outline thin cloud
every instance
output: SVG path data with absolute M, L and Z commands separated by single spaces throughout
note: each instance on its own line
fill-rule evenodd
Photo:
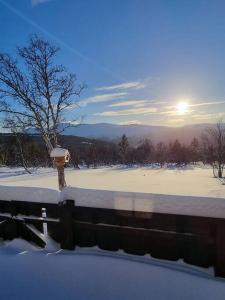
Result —
M 189 107 L 194 107 L 205 106 L 218 105 L 225 104 L 225 101 L 213 101 L 209 102 L 204 102 L 189 104 L 186 105 Z M 172 109 L 177 107 L 177 105 L 173 105 L 165 107 L 168 109 Z
M 107 106 L 110 107 L 124 107 L 128 106 L 139 107 L 143 107 L 147 105 L 162 105 L 168 103 L 166 102 L 157 102 L 150 100 L 126 100 L 128 101 L 124 101 L 116 103 L 114 103 Z
M 31 0 L 31 5 L 34 6 L 39 6 L 37 5 L 43 4 L 54 0 Z
M 191 107 L 204 106 L 216 105 L 225 104 L 225 101 L 216 101 L 212 102 L 202 102 L 194 104 L 187 105 Z
M 120 116 L 137 115 L 145 115 L 157 113 L 157 108 L 153 107 L 149 107 L 151 108 L 133 108 L 124 110 L 114 111 L 107 111 L 99 113 L 97 113 L 94 115 L 101 116 Z
M 196 110 L 189 110 L 183 114 L 182 112 L 182 114 L 180 113 L 176 110 L 168 110 L 164 111 L 161 111 L 157 113 L 163 115 L 175 116 L 179 115 L 186 116 L 190 117 L 190 113 L 191 114 Z
M 133 91 L 137 90 L 144 89 L 151 86 L 155 84 L 160 80 L 159 77 L 149 77 L 139 80 L 131 81 L 127 81 L 117 84 L 109 86 L 107 86 L 99 87 L 94 90 L 98 91 L 107 91 L 122 90 Z
M 218 119 L 225 116 L 225 113 L 224 112 L 220 112 L 218 113 L 200 114 L 196 114 L 192 115 L 192 118 L 196 120 L 203 121 L 203 120 L 205 121 L 209 121 L 213 119 L 219 120 Z
M 134 81 L 130 82 L 125 82 L 120 84 L 109 86 L 102 87 L 96 88 L 96 91 L 105 91 L 122 90 L 137 90 L 142 89 L 146 87 L 146 84 L 140 81 Z
M 123 125 L 136 125 L 143 124 L 138 120 L 131 120 L 129 121 L 119 122 L 116 124 Z
M 79 101 L 79 105 L 84 106 L 88 105 L 89 104 L 105 102 L 112 101 L 112 100 L 121 98 L 128 95 L 127 94 L 126 92 L 122 92 L 120 93 L 114 93 L 98 95 L 89 97 L 83 100 Z
M 185 119 L 179 118 L 170 118 L 166 120 L 164 120 L 164 124 L 165 126 L 174 127 L 179 127 L 185 125 L 186 122 Z
M 146 105 L 148 102 L 147 100 L 129 100 L 127 101 L 123 101 L 118 103 L 114 103 L 107 106 L 111 107 L 124 107 L 128 106 L 139 107 Z

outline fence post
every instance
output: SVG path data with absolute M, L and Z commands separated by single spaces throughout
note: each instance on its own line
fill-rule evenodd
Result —
M 218 222 L 216 226 L 216 235 L 215 239 L 216 239 L 215 243 L 216 251 L 215 272 L 215 276 L 224 277 L 225 277 L 225 221 L 221 219 L 221 220 L 216 221 Z
M 73 213 L 75 205 L 75 201 L 73 200 L 63 200 L 65 201 L 59 203 L 60 209 L 60 244 L 62 249 L 70 250 L 74 250 L 75 246 L 74 230 Z

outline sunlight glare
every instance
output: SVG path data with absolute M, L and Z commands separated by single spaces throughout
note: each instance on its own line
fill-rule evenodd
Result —
M 177 113 L 181 115 L 182 115 L 188 112 L 188 103 L 186 102 L 179 102 L 176 106 Z

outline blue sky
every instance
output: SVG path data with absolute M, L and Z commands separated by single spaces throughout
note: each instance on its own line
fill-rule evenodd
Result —
M 80 100 L 80 108 L 75 107 L 68 112 L 68 119 L 72 120 L 79 116 L 84 116 L 84 123 L 96 123 L 101 122 L 125 124 L 130 123 L 139 123 L 155 125 L 181 126 L 185 124 L 214 122 L 224 116 L 225 108 L 225 1 L 207 0 L 100 0 L 4 0 L 0 0 L 0 34 L 1 38 L 0 51 L 14 52 L 15 46 L 26 43 L 29 34 L 36 32 L 62 48 L 57 61 L 62 63 L 71 71 L 76 73 L 80 81 L 85 81 L 88 87 L 84 92 Z M 186 102 L 188 106 L 183 113 L 176 106 L 181 102 Z

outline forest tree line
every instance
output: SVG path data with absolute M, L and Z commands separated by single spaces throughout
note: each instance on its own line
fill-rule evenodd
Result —
M 177 139 L 168 143 L 160 142 L 154 143 L 149 139 L 145 139 L 136 146 L 131 145 L 125 134 L 118 143 L 115 143 L 68 136 L 60 136 L 59 141 L 61 146 L 70 150 L 70 162 L 68 165 L 77 168 L 82 166 L 91 167 L 95 167 L 105 165 L 114 165 L 118 164 L 131 165 L 137 164 L 142 166 L 152 164 L 156 164 L 160 167 L 170 164 L 178 166 L 183 166 L 192 163 L 202 162 L 204 164 L 210 164 L 213 166 L 218 159 L 218 150 L 214 144 L 205 139 L 199 139 L 195 138 L 188 144 L 183 144 Z M 50 158 L 45 144 L 39 136 L 35 136 L 16 133 L 18 134 L 2 134 L 0 137 L 0 164 L 8 166 L 21 166 L 28 170 L 33 167 L 48 167 L 52 166 L 52 162 Z M 222 168 L 225 161 L 225 155 L 221 160 Z

